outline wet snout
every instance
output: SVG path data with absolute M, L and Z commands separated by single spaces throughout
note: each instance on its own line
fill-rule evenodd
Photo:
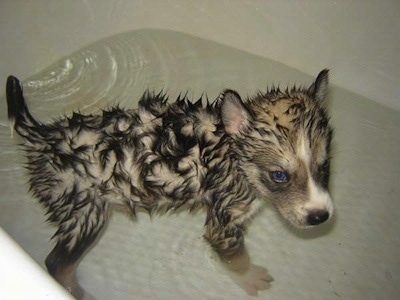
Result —
M 308 198 L 304 199 L 304 194 L 301 194 L 292 198 L 291 201 L 286 202 L 282 201 L 282 202 L 279 201 L 275 203 L 282 216 L 289 221 L 290 224 L 298 228 L 305 228 L 315 226 L 323 223 L 327 221 L 332 217 L 333 213 L 333 203 L 331 198 L 328 192 L 322 192 L 316 197 Z
M 309 199 L 306 203 L 303 208 L 303 219 L 306 226 L 314 226 L 323 223 L 328 220 L 332 216 L 333 212 L 333 203 L 330 195 L 328 191 L 321 189 L 317 187 L 311 183 L 309 187 L 310 187 L 309 192 Z
M 326 210 L 314 210 L 310 212 L 309 212 L 306 218 L 307 224 L 311 226 L 317 225 L 322 223 L 328 220 L 330 216 L 330 213 Z

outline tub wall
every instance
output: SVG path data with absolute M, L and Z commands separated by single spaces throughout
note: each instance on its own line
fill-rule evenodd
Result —
M 50 0 L 28 1 L 5 1 L 0 2 L 0 55 L 1 61 L 0 82 L 4 82 L 7 75 L 11 73 L 25 78 L 39 71 L 59 58 L 96 40 L 120 32 L 142 28 L 153 28 L 177 30 L 215 41 L 281 62 L 312 75 L 325 66 L 332 69 L 332 82 L 380 103 L 400 110 L 400 103 L 396 97 L 399 93 L 400 61 L 398 57 L 400 42 L 397 35 L 400 30 L 400 2 L 396 0 L 388 1 L 322 1 L 314 0 L 294 1 L 228 0 L 220 1 L 197 1 L 176 0 L 162 1 L 150 0 L 144 1 L 90 0 L 84 1 Z

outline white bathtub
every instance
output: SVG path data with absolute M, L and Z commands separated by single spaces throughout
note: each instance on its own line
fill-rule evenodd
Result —
M 391 24 L 400 8 L 395 1 L 379 5 L 372 2 L 352 3 L 305 1 L 301 4 L 267 3 L 260 1 L 209 1 L 198 3 L 183 1 L 80 1 L 37 1 L 33 3 L 4 1 L 0 6 L 1 59 L 0 80 L 5 83 L 6 75 L 13 74 L 24 80 L 24 90 L 32 115 L 44 122 L 77 109 L 83 112 L 94 112 L 118 102 L 124 107 L 134 107 L 144 89 L 166 90 L 174 99 L 182 90 L 195 100 L 205 93 L 213 100 L 223 88 L 234 88 L 244 95 L 250 95 L 272 84 L 286 86 L 289 82 L 307 86 L 321 68 L 331 67 L 331 86 L 328 103 L 335 131 L 332 188 L 337 214 L 332 222 L 311 231 L 299 232 L 288 228 L 269 205 L 250 226 L 246 239 L 253 261 L 268 268 L 275 280 L 271 289 L 259 294 L 260 299 L 397 299 L 400 292 L 400 239 L 399 178 L 400 172 L 400 117 L 398 95 L 399 62 L 396 55 L 399 43 L 394 34 L 399 28 L 398 22 Z M 149 217 L 140 213 L 137 222 L 115 213 L 105 235 L 83 261 L 78 271 L 81 284 L 99 299 L 248 299 L 219 268 L 212 253 L 202 239 L 203 214 L 190 215 L 183 213 L 178 215 Z M 17 145 L 20 140 L 18 136 L 11 137 L 6 114 L 5 98 L 1 95 L 0 114 L 0 246 L 2 252 L 0 271 L 0 299 L 65 299 L 69 297 L 43 271 L 45 258 L 52 247 L 54 228 L 47 224 L 42 209 L 28 192 L 23 167 L 23 154 Z M 28 254 L 24 253 L 8 236 L 15 240 Z M 163 28 L 149 30 L 142 27 Z

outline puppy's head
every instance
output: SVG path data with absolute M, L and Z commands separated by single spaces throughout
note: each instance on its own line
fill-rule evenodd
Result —
M 322 103 L 326 94 L 328 83 L 328 70 L 322 70 L 313 84 L 307 89 L 294 88 L 283 92 L 278 89 L 274 89 L 250 99 L 244 103 L 235 91 L 226 91 L 223 96 L 221 115 L 227 134 L 231 136 L 240 165 L 249 181 L 258 192 L 271 200 L 283 217 L 296 227 L 307 227 L 323 223 L 333 215 L 333 205 L 328 186 L 329 181 L 330 147 L 332 136 L 332 129 L 329 124 L 329 120 Z

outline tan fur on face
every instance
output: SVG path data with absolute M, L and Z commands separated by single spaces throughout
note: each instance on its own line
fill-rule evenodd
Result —
M 327 126 L 322 126 L 327 122 L 324 110 L 320 108 L 318 103 L 302 90 L 295 90 L 282 92 L 275 90 L 264 95 L 260 95 L 248 101 L 248 107 L 252 114 L 254 121 L 253 126 L 258 129 L 253 135 L 254 139 L 249 147 L 245 146 L 246 153 L 250 153 L 247 159 L 243 161 L 243 170 L 251 170 L 246 173 L 250 180 L 259 190 L 263 194 L 270 198 L 281 214 L 293 225 L 297 227 L 308 226 L 307 217 L 312 211 L 325 210 L 332 216 L 333 210 L 333 204 L 327 188 L 318 183 L 315 175 L 322 164 L 329 159 L 329 147 L 331 136 L 331 129 Z M 272 171 L 284 171 L 290 173 L 290 182 L 276 186 L 277 190 L 274 190 L 274 185 L 269 178 Z

